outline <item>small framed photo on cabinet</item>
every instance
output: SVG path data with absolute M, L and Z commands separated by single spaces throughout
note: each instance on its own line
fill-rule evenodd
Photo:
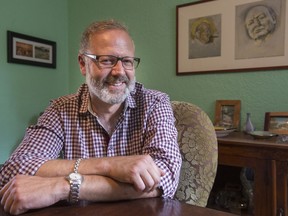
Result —
M 239 129 L 240 125 L 240 115 L 241 101 L 239 100 L 216 100 L 215 113 L 215 120 L 214 124 L 215 126 L 219 126 L 227 128 L 232 128 Z
M 288 112 L 267 112 L 266 111 L 265 116 L 264 130 L 267 131 L 277 134 L 288 134 Z

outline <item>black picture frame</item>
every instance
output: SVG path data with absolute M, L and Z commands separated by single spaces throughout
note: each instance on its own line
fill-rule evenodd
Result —
M 11 31 L 7 31 L 7 59 L 8 63 L 13 63 L 29 65 L 36 66 L 51 68 L 56 68 L 56 42 L 23 34 Z

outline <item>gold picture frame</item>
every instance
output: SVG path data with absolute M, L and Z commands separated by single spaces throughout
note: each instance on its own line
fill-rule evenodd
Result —
M 266 111 L 265 116 L 264 130 L 272 133 L 279 134 L 288 134 L 288 112 L 267 112 Z
M 240 117 L 241 101 L 239 100 L 216 100 L 215 111 L 215 118 L 214 125 L 217 126 L 221 126 L 229 128 L 236 128 L 238 131 L 240 128 Z

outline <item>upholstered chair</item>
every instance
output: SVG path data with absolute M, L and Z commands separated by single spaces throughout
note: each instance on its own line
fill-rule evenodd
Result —
M 218 148 L 216 136 L 213 124 L 205 112 L 197 106 L 187 102 L 173 101 L 171 102 L 176 122 L 176 127 L 178 131 L 178 141 L 183 160 L 181 170 L 179 185 L 175 195 L 175 199 L 191 204 L 204 207 L 206 206 L 216 175 L 218 160 Z

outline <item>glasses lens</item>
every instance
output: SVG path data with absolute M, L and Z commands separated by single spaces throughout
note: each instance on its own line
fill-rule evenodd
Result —
M 118 60 L 118 58 L 114 56 L 99 56 L 98 61 L 99 66 L 102 68 L 109 68 L 114 67 L 114 64 L 115 66 Z
M 137 62 L 135 62 L 134 58 L 130 57 L 124 57 L 122 60 L 122 64 L 124 68 L 128 69 L 132 69 L 136 66 L 134 65 L 137 65 Z

